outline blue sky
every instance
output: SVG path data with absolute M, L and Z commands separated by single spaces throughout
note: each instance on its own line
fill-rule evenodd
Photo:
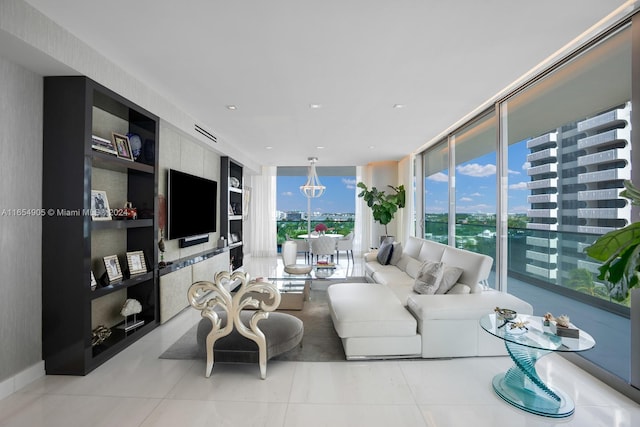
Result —
M 323 213 L 355 213 L 356 179 L 352 176 L 348 177 L 320 176 L 320 182 L 327 187 L 324 194 L 318 198 L 312 199 L 312 211 Z M 305 184 L 306 180 L 306 176 L 297 177 L 293 176 L 277 176 L 277 209 L 284 212 L 291 211 L 307 212 L 307 199 L 300 191 L 300 186 Z
M 494 152 L 461 164 L 456 167 L 456 211 L 460 213 L 496 213 L 496 153 Z M 526 183 L 530 180 L 526 172 L 526 157 L 529 151 L 526 147 L 526 140 L 509 146 L 508 159 L 509 178 L 508 183 L 508 214 L 525 213 L 529 207 L 526 197 L 530 194 L 526 187 Z M 439 172 L 427 178 L 425 182 L 428 213 L 442 213 L 447 211 L 448 205 L 448 185 L 446 173 Z

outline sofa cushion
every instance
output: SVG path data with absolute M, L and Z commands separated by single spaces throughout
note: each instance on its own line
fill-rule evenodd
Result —
M 404 253 L 408 256 L 412 258 L 418 259 L 419 254 L 424 240 L 411 236 L 407 240 L 404 246 Z
M 392 242 L 388 241 L 386 238 L 381 245 L 377 253 L 377 261 L 382 265 L 387 265 L 391 259 L 393 251 L 393 246 Z
M 415 279 L 420 271 L 422 266 L 422 262 L 418 260 L 413 258 L 409 258 L 407 262 L 406 269 L 405 271 L 410 277 Z
M 441 261 L 442 257 L 444 251 L 447 246 L 439 243 L 427 240 L 423 240 L 422 246 L 420 251 L 417 257 L 420 261 Z
M 483 289 L 479 282 L 488 278 L 494 261 L 491 257 L 481 254 L 446 246 L 441 261 L 450 266 L 458 267 L 463 269 L 463 273 L 458 280 L 459 283 L 463 283 L 467 285 L 471 288 L 471 293 L 475 293 L 482 292 Z
M 336 332 L 341 338 L 354 337 L 378 337 L 415 336 L 417 332 L 417 321 L 409 312 L 395 297 L 390 289 L 386 286 L 381 284 L 359 283 L 340 283 L 329 286 L 327 290 L 331 314 Z
M 435 262 L 425 261 L 422 266 L 418 275 L 415 280 L 413 289 L 416 293 L 428 295 L 432 295 L 436 293 L 442 279 L 444 268 L 443 262 Z
M 457 267 L 451 266 L 444 264 L 442 279 L 438 288 L 436 292 L 438 294 L 444 294 L 448 292 L 457 282 L 463 271 L 461 268 Z

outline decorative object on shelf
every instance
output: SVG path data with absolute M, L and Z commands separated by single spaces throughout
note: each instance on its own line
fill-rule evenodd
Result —
M 223 248 L 227 246 L 227 240 L 223 237 L 225 236 L 221 236 L 218 240 L 217 244 L 217 248 Z
M 114 147 L 113 142 L 107 139 L 99 137 L 95 135 L 92 135 L 92 149 L 102 152 L 114 155 L 117 155 L 117 152 Z
M 92 330 L 92 346 L 96 346 L 102 344 L 105 340 L 111 336 L 111 330 L 104 325 L 100 325 Z
M 137 160 L 140 156 L 142 152 L 142 141 L 139 135 L 135 133 L 127 133 L 126 136 L 128 137 L 131 149 L 133 160 Z
M 229 181 L 231 186 L 231 187 L 236 188 L 240 188 L 240 181 L 235 177 L 230 177 Z
M 129 274 L 133 276 L 133 275 L 146 273 L 147 271 L 144 254 L 143 251 L 135 251 L 131 252 L 126 253 L 128 267 L 129 269 Z
M 232 232 L 230 236 L 231 243 L 236 243 L 241 241 L 241 239 L 239 233 L 235 232 Z
M 106 192 L 101 190 L 91 190 L 91 204 L 90 208 L 91 216 L 92 220 L 111 220 L 112 218 L 107 196 Z
M 117 255 L 111 255 L 103 257 L 107 277 L 109 282 L 113 282 L 119 280 L 121 280 L 123 276 L 119 261 Z
M 162 268 L 169 264 L 164 261 L 165 244 L 164 239 L 164 231 L 166 224 L 166 199 L 164 195 L 160 194 L 158 196 L 158 231 L 159 235 L 158 242 L 158 248 L 160 252 L 160 256 L 159 267 Z
M 133 220 L 137 219 L 137 208 L 134 208 L 132 202 L 126 202 L 125 206 L 124 207 L 124 214 L 126 218 L 126 219 L 130 219 Z
M 94 271 L 90 271 L 90 283 L 91 289 L 92 291 L 96 289 L 97 287 L 97 281 L 93 272 Z
M 117 153 L 117 157 L 125 160 L 134 161 L 133 157 L 130 143 L 129 138 L 125 135 L 114 133 L 112 133 L 113 140 Z
M 142 310 L 141 304 L 138 300 L 134 299 L 127 299 L 124 304 L 120 312 L 120 313 L 125 319 L 124 323 L 117 328 L 119 329 L 123 329 L 125 332 L 143 325 L 145 323 L 144 320 L 138 320 L 137 316 Z M 129 321 L 130 317 L 134 317 L 130 323 Z

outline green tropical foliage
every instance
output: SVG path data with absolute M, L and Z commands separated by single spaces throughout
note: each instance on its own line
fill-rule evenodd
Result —
M 405 207 L 406 199 L 406 193 L 403 185 L 396 187 L 389 185 L 387 186 L 395 191 L 392 195 L 379 190 L 373 186 L 370 191 L 363 182 L 358 182 L 357 187 L 363 189 L 357 196 L 363 198 L 371 209 L 374 220 L 385 226 L 385 235 L 388 235 L 387 226 L 390 223 L 398 209 Z
M 640 281 L 640 222 L 634 222 L 621 229 L 612 231 L 600 237 L 590 246 L 586 248 L 586 255 L 604 263 L 599 269 L 600 273 L 599 279 L 607 281 L 610 285 L 609 291 L 612 298 L 618 301 L 622 301 L 628 298 L 629 290 L 639 285 Z M 633 205 L 640 206 L 640 190 L 633 185 L 630 180 L 624 182 L 625 189 L 620 195 L 630 200 Z

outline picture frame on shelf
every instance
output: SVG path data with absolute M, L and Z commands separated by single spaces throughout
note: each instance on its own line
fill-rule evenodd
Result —
M 123 277 L 122 271 L 117 255 L 111 255 L 109 256 L 105 256 L 103 259 L 108 280 L 110 282 L 121 280 Z
M 128 136 L 121 134 L 116 133 L 112 133 L 112 137 L 115 148 L 117 153 L 117 157 L 123 159 L 134 162 L 130 141 Z
M 240 234 L 236 232 L 232 232 L 231 234 L 230 232 L 230 239 L 232 243 L 237 243 L 241 241 L 240 236 Z
M 111 212 L 106 192 L 101 190 L 91 190 L 91 204 L 90 208 L 91 216 L 92 220 L 100 221 L 112 219 Z
M 133 276 L 134 275 L 146 273 L 147 271 L 144 254 L 143 251 L 134 251 L 126 253 L 128 267 L 129 269 L 129 274 Z
M 92 291 L 96 289 L 97 287 L 97 281 L 93 272 L 94 271 L 90 271 L 90 283 L 91 289 Z

